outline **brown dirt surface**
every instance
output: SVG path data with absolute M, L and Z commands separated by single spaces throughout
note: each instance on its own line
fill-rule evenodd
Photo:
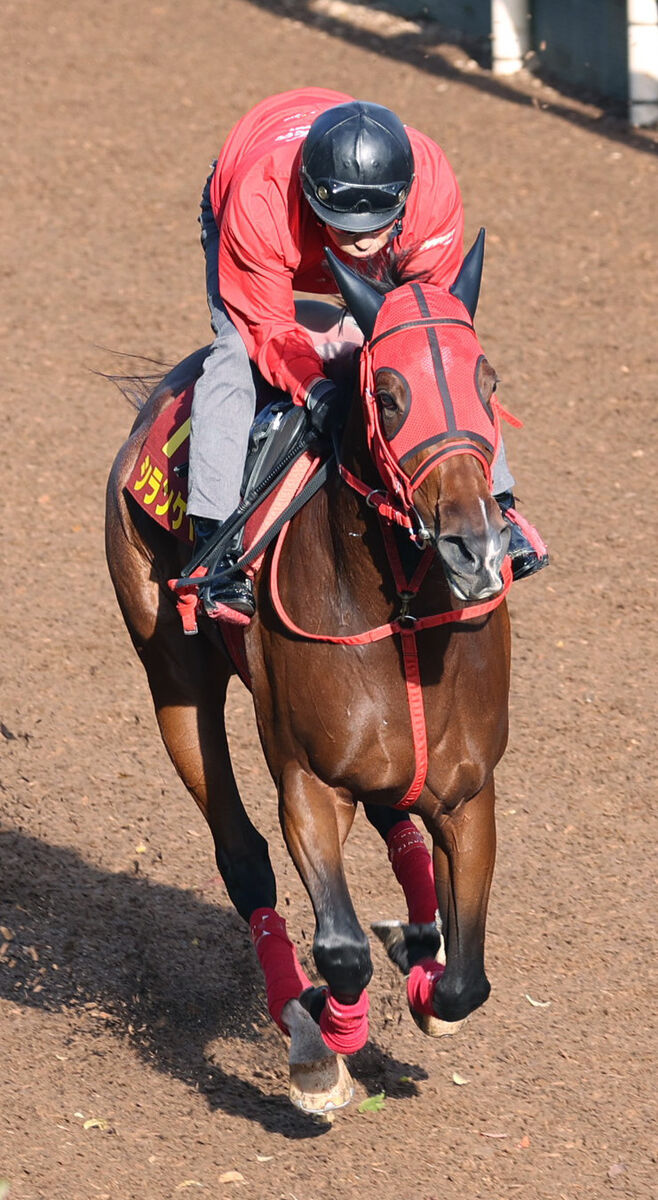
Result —
M 497 82 L 437 35 L 385 24 L 362 31 L 351 4 L 70 0 L 64 5 L 4 0 L 0 82 L 3 135 L 0 241 L 3 438 L 7 494 L 2 541 L 2 681 L 0 721 L 0 1174 L 11 1200 L 160 1200 L 189 1195 L 256 1200 L 458 1200 L 591 1200 L 617 1195 L 643 1200 L 655 1193 L 654 926 L 652 803 L 656 787 L 656 572 L 650 535 L 656 512 L 656 141 L 532 81 Z M 498 774 L 499 852 L 487 934 L 492 997 L 458 1037 L 437 1043 L 422 1038 L 406 1012 L 401 982 L 375 945 L 371 1042 L 352 1062 L 359 1096 L 387 1093 L 382 1111 L 361 1113 L 354 1103 L 329 1127 L 302 1119 L 287 1104 L 285 1047 L 266 1014 L 258 967 L 248 937 L 216 877 L 211 838 L 160 744 L 143 673 L 125 633 L 103 560 L 103 508 L 106 471 L 133 418 L 123 399 L 94 370 L 123 371 L 110 349 L 172 363 L 209 339 L 196 215 L 206 169 L 234 120 L 265 94 L 307 84 L 333 86 L 385 103 L 442 143 L 462 183 L 470 238 L 483 223 L 490 233 L 478 332 L 503 381 L 501 400 L 526 423 L 507 437 L 524 511 L 539 524 L 552 549 L 552 568 L 513 591 L 514 654 L 511 745 Z M 284 911 L 309 967 L 313 918 L 278 832 L 274 792 L 259 749 L 247 693 L 237 683 L 230 694 L 232 743 L 245 803 L 270 842 Z M 361 922 L 404 913 L 376 836 L 360 817 L 347 848 L 347 868 Z

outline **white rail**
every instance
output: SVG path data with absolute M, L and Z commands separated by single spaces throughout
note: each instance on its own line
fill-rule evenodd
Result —
M 649 126 L 658 122 L 658 0 L 627 0 L 628 30 L 629 121 L 636 126 Z
M 529 14 L 529 0 L 492 0 L 491 22 L 492 26 L 492 65 L 494 74 L 509 75 L 519 71 L 524 66 L 524 57 L 530 47 Z

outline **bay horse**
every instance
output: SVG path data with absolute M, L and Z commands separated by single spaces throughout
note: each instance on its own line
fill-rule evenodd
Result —
M 430 1034 L 452 1032 L 490 993 L 484 966 L 485 919 L 495 856 L 494 771 L 507 743 L 510 636 L 505 596 L 511 580 L 507 550 L 508 532 L 489 485 L 499 426 L 494 373 L 472 328 L 482 272 L 483 229 L 449 292 L 415 280 L 382 293 L 326 251 L 339 288 L 365 339 L 360 356 L 360 375 L 338 449 L 340 467 L 280 534 L 254 581 L 258 612 L 244 633 L 259 738 L 278 793 L 280 821 L 287 848 L 310 897 L 317 923 L 312 954 L 326 987 L 314 987 L 303 971 L 276 908 L 276 885 L 266 842 L 245 813 L 232 768 L 223 716 L 227 687 L 234 668 L 222 649 L 213 623 L 201 616 L 201 636 L 185 638 L 167 580 L 180 575 L 184 549 L 130 500 L 125 486 L 152 422 L 200 372 L 199 352 L 173 370 L 146 402 L 112 468 L 107 493 L 106 545 L 110 573 L 130 636 L 146 671 L 161 735 L 175 767 L 210 826 L 219 870 L 233 904 L 250 928 L 265 978 L 270 1014 L 290 1039 L 290 1097 L 298 1107 L 317 1114 L 347 1103 L 353 1091 L 344 1056 L 364 1046 L 368 1033 L 366 988 L 373 973 L 368 939 L 357 918 L 347 886 L 342 852 L 359 804 L 387 844 L 394 871 L 405 892 L 410 924 L 383 923 L 376 930 L 407 977 L 408 1004 L 419 1026 Z M 418 815 L 433 841 L 432 858 L 409 814 Z

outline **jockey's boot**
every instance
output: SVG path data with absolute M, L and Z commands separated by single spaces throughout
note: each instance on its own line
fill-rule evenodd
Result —
M 519 580 L 536 572 L 549 564 L 549 556 L 547 548 L 537 530 L 523 517 L 515 509 L 515 499 L 511 491 L 494 496 L 510 530 L 510 540 L 508 552 L 511 561 L 513 580 Z
M 212 619 L 240 625 L 248 624 L 256 610 L 252 581 L 241 570 L 223 580 L 219 580 L 204 587 L 200 583 L 199 592 L 206 614 Z M 211 541 L 220 530 L 222 522 L 212 518 L 194 517 L 195 547 L 195 554 Z M 240 556 L 242 535 L 228 550 L 220 561 L 212 566 L 212 575 L 233 566 Z

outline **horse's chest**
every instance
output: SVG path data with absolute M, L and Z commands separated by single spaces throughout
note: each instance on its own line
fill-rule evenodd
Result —
M 398 639 L 363 647 L 334 647 L 299 644 L 270 676 L 275 715 L 266 738 L 266 749 L 275 773 L 288 757 L 303 756 L 317 775 L 328 784 L 360 796 L 375 796 L 389 800 L 405 794 L 423 757 L 427 758 L 428 784 L 440 794 L 442 780 L 452 781 L 467 768 L 471 754 L 480 760 L 480 737 L 466 728 L 463 707 L 455 701 L 454 689 L 447 674 L 426 678 L 421 687 L 415 680 L 401 653 Z

